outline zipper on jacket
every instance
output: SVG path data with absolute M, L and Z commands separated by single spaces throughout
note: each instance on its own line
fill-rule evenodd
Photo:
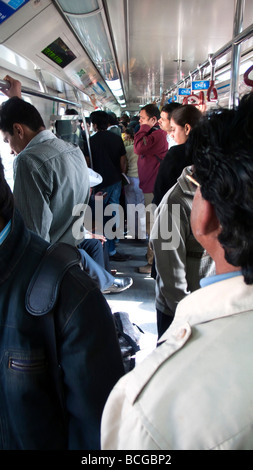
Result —
M 25 372 L 33 372 L 41 370 L 41 369 L 45 369 L 47 365 L 46 361 L 43 359 L 29 359 L 27 360 L 25 359 L 9 358 L 9 368 L 16 371 Z

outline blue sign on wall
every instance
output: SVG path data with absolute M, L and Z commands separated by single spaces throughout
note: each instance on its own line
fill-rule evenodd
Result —
M 186 96 L 191 94 L 191 89 L 189 88 L 179 88 L 178 90 L 178 94 L 181 95 Z
M 28 3 L 29 0 L 0 0 L 0 24 L 14 14 L 16 11 L 17 10 L 25 4 Z
M 197 81 L 193 81 L 192 84 L 192 90 L 207 90 L 209 87 L 209 81 L 207 80 L 201 80 Z
M 174 95 L 174 96 L 168 99 L 168 103 L 176 102 L 177 100 L 177 95 Z

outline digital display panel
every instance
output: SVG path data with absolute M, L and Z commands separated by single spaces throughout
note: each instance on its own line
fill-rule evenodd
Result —
M 11 16 L 21 7 L 27 3 L 28 3 L 29 0 L 0 0 L 0 24 Z
M 67 65 L 73 61 L 76 57 L 74 54 L 68 47 L 61 38 L 58 38 L 44 49 L 43 48 L 42 53 L 62 68 L 66 67 Z

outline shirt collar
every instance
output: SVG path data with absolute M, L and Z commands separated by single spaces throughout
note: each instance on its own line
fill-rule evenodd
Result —
M 20 152 L 19 155 L 21 155 L 23 151 L 25 151 L 34 145 L 36 145 L 45 141 L 46 140 L 58 138 L 53 134 L 53 132 L 49 130 L 44 130 L 42 131 L 41 131 L 32 138 L 25 148 L 25 149 Z
M 217 282 L 228 279 L 233 277 L 242 275 L 241 271 L 232 271 L 234 272 L 224 273 L 226 274 L 215 275 L 204 278 L 200 280 L 200 286 L 203 287 L 207 286 L 216 282 Z

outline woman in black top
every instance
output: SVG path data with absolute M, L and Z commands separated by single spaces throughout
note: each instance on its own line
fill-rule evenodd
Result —
M 158 206 L 166 192 L 176 183 L 184 168 L 192 164 L 192 159 L 191 155 L 187 155 L 186 148 L 186 144 L 190 131 L 197 123 L 202 116 L 202 114 L 194 105 L 184 105 L 175 109 L 172 113 L 170 123 L 171 127 L 171 131 L 170 135 L 178 145 L 176 145 L 169 149 L 164 159 L 161 163 L 156 180 L 154 190 L 154 197 L 153 202 Z

